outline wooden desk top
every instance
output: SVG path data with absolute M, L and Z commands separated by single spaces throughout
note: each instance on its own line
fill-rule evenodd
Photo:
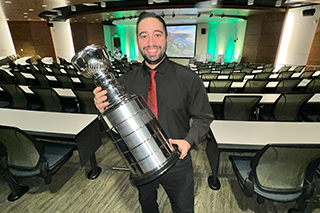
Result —
M 306 123 L 308 122 L 272 122 L 268 121 L 264 122 L 254 121 L 227 121 L 215 120 L 211 123 L 210 127 L 220 148 L 229 148 L 244 149 L 262 147 L 268 144 L 295 144 L 320 144 L 320 123 L 314 122 Z

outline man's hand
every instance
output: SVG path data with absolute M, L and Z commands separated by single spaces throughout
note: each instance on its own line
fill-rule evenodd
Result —
M 191 147 L 189 143 L 185 140 L 177 140 L 169 139 L 169 142 L 172 146 L 172 144 L 176 144 L 177 145 L 180 152 L 181 152 L 180 159 L 184 159 L 188 152 Z
M 102 90 L 102 88 L 100 87 L 96 87 L 93 92 L 95 96 L 94 99 L 94 103 L 96 107 L 99 111 L 101 113 L 103 113 L 106 106 L 107 107 L 110 104 L 105 100 L 107 100 L 107 96 L 105 95 L 107 92 L 106 90 Z

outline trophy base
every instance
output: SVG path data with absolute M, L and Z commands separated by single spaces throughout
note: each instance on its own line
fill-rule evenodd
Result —
M 151 171 L 147 173 L 140 175 L 136 175 L 132 174 L 130 177 L 131 183 L 137 186 L 146 184 L 154 180 L 159 177 L 175 165 L 175 164 L 179 159 L 180 155 L 178 150 L 176 149 L 172 154 L 167 160 L 162 167 L 154 171 Z

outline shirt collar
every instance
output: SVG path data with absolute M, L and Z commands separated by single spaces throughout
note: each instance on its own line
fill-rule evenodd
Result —
M 165 57 L 161 63 L 155 68 L 153 69 L 158 71 L 157 72 L 157 73 L 164 74 L 165 74 L 166 70 L 167 70 L 170 63 L 170 62 L 166 55 L 165 56 Z M 144 75 L 150 74 L 149 73 L 150 69 L 145 63 L 145 61 L 143 61 L 143 65 Z

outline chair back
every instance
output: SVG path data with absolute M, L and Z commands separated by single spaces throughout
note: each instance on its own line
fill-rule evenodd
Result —
M 294 90 L 301 81 L 301 79 L 282 79 L 278 84 L 276 88 L 276 93 L 289 93 L 293 91 L 291 90 Z
M 274 69 L 274 67 L 265 67 L 262 71 L 262 72 L 266 72 L 271 73 Z
M 268 145 L 257 154 L 252 160 L 251 165 L 255 165 L 255 179 L 258 184 L 257 185 L 264 190 L 270 192 L 287 193 L 291 193 L 301 191 L 304 184 L 307 168 L 309 164 L 320 157 L 320 147 L 312 145 L 277 145 Z
M 14 168 L 20 169 L 31 170 L 38 168 L 40 161 L 40 155 L 39 151 L 34 144 L 32 139 L 27 135 L 19 129 L 14 127 L 0 126 L 0 142 L 6 147 L 8 156 L 8 166 Z M 41 144 L 37 144 L 38 148 L 41 149 Z
M 247 80 L 244 86 L 244 88 L 243 92 L 246 93 L 261 93 L 261 92 L 265 87 L 268 83 L 268 81 L 266 80 L 254 80 L 250 79 L 248 80 Z
M 39 97 L 43 105 L 43 109 L 46 111 L 57 112 L 61 112 L 63 108 L 62 105 L 60 98 L 60 97 L 53 89 L 49 88 L 40 88 L 30 87 L 30 88 L 33 92 L 35 94 Z
M 211 69 L 209 68 L 198 68 L 198 74 L 200 74 L 211 73 Z
M 301 79 L 310 79 L 315 72 L 316 71 L 304 71 L 300 73 L 302 74 L 298 77 Z
M 73 90 L 73 91 L 77 97 L 77 98 L 80 103 L 80 111 L 84 113 L 93 114 L 98 114 L 98 111 L 94 104 L 93 97 L 94 99 L 94 95 L 92 91 L 78 90 Z
M 232 79 L 234 81 L 242 82 L 244 78 L 247 73 L 243 72 L 233 72 L 229 75 L 229 79 Z
M 318 79 L 312 79 L 308 84 L 306 87 L 305 92 L 310 93 L 319 93 L 320 91 L 320 78 Z
M 255 74 L 254 79 L 266 80 L 270 78 L 268 77 L 272 74 L 268 72 L 262 72 L 264 73 L 259 73 Z
M 275 120 L 280 121 L 299 121 L 299 117 L 298 117 L 301 106 L 307 102 L 313 95 L 313 94 L 308 93 L 298 94 L 291 93 L 285 94 L 287 93 L 282 93 L 278 98 L 275 103 L 275 106 L 273 110 L 273 113 Z
M 212 80 L 211 82 L 210 80 L 209 87 L 209 93 L 228 93 L 229 91 L 229 89 L 233 81 L 231 80 Z
M 217 73 L 205 73 L 201 75 L 201 79 L 204 81 L 210 81 L 214 79 L 217 79 L 219 74 Z
M 263 96 L 225 96 L 223 102 L 223 111 L 224 119 L 227 120 L 241 120 L 243 121 L 254 120 L 254 112 L 258 104 L 262 97 Z
M 69 76 L 67 75 L 61 74 L 59 75 L 55 75 L 55 76 L 58 80 L 60 84 L 61 87 L 64 88 L 72 88 L 70 89 L 74 88 L 73 82 Z
M 6 92 L 10 95 L 12 101 L 11 102 L 11 107 L 17 109 L 26 109 L 28 105 L 28 101 L 25 93 L 21 88 L 14 84 L 0 84 L 0 87 Z
M 279 80 L 284 79 L 288 79 L 292 76 L 294 72 L 292 71 L 284 71 L 280 73 L 277 78 Z

